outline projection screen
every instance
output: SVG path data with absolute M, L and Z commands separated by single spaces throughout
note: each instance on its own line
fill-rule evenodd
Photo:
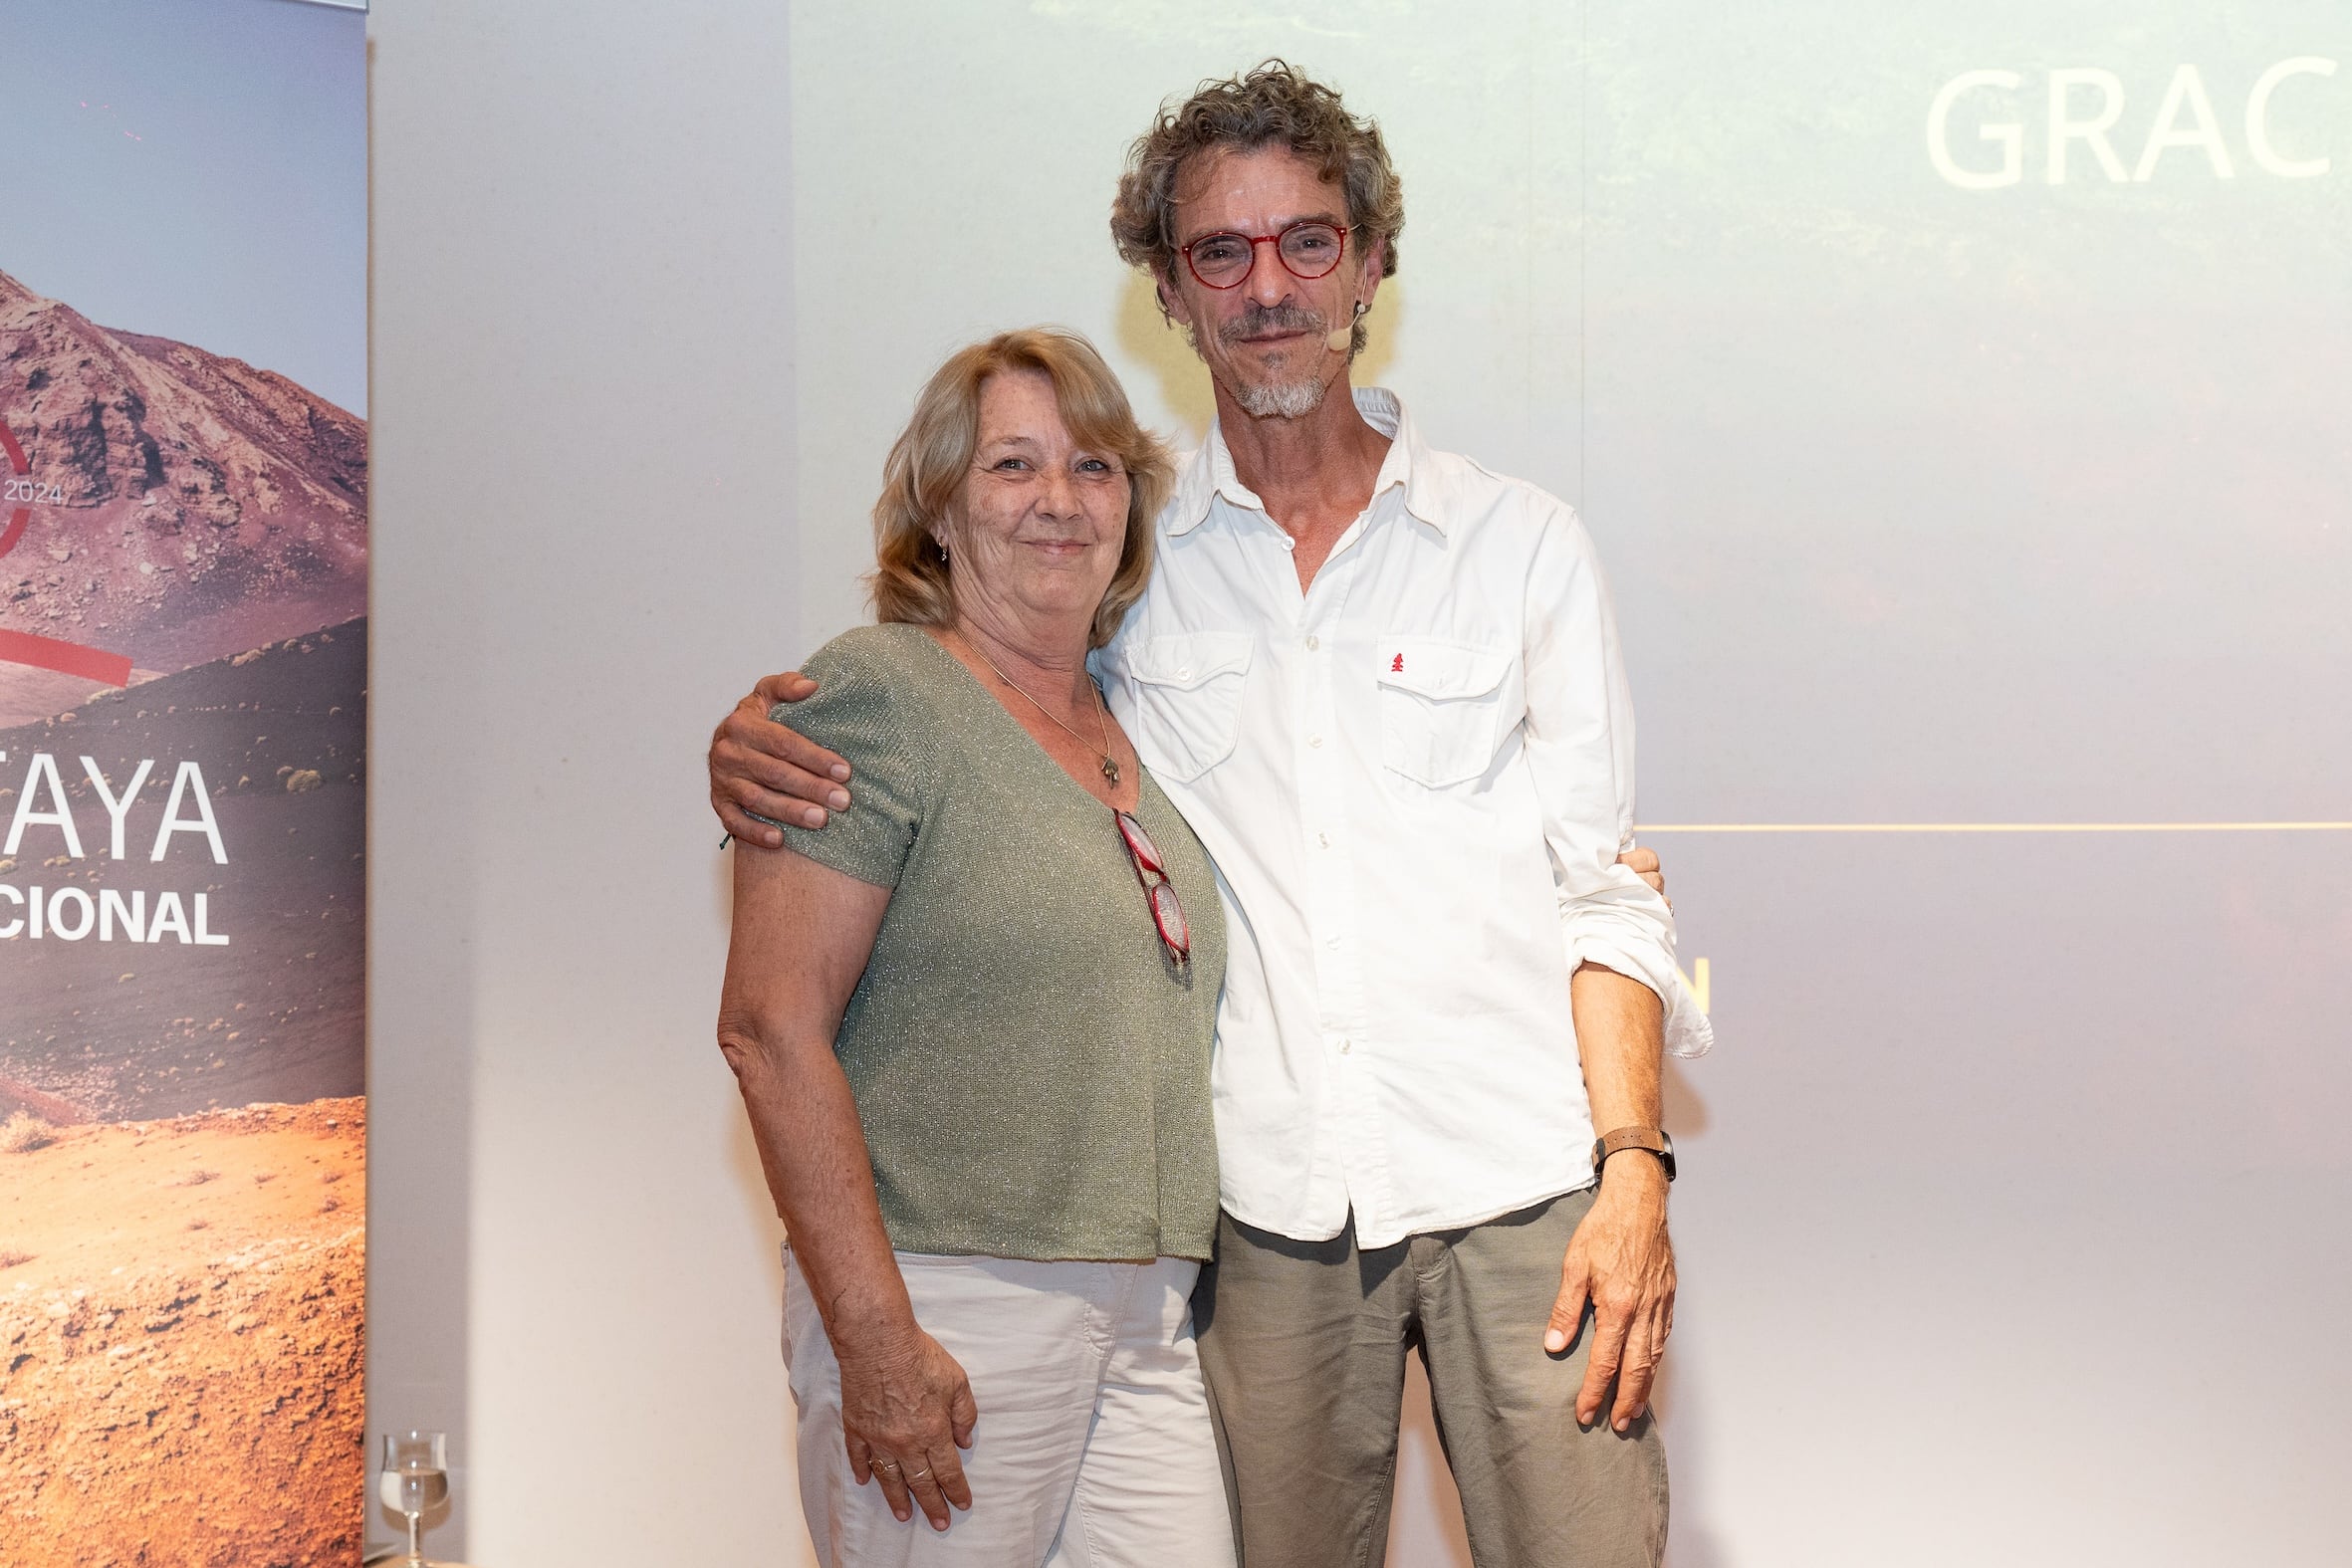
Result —
M 1379 119 L 1405 179 L 1408 221 L 1356 379 L 1395 388 L 1433 441 L 1556 491 L 1584 516 L 1610 571 L 1640 714 L 1642 838 L 1665 854 L 1689 969 L 1723 1044 L 1671 1078 L 1683 1294 L 1661 1407 L 1675 1476 L 1672 1562 L 1682 1565 L 2320 1562 L 2352 1452 L 2352 1358 L 2334 1332 L 2352 1305 L 2352 10 L 2317 0 L 2129 9 L 2077 0 L 1929 5 L 1626 3 L 1450 6 L 971 0 L 964 5 L 796 6 L 793 43 L 802 619 L 810 647 L 861 618 L 867 507 L 917 385 L 949 348 L 1003 327 L 1051 320 L 1085 331 L 1118 367 L 1146 420 L 1191 446 L 1210 417 L 1205 374 L 1110 249 L 1105 214 L 1124 149 L 1164 98 L 1280 53 Z M 1467 1564 L 1432 1437 L 1408 1432 L 1392 1563 Z

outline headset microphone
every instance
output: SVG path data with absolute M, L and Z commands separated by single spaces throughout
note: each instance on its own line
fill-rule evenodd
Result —
M 1331 352 L 1342 352 L 1347 350 L 1351 342 L 1354 324 L 1368 311 L 1368 306 L 1360 301 L 1355 303 L 1352 314 L 1348 322 L 1326 335 L 1326 349 Z

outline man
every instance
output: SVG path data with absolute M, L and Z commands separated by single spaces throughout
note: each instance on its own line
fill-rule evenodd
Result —
M 1318 85 L 1275 62 L 1206 87 L 1136 142 L 1112 212 L 1113 235 L 1210 370 L 1218 420 L 1161 517 L 1157 576 L 1097 665 L 1118 720 L 1216 858 L 1232 936 L 1213 1077 L 1225 1216 L 1195 1303 L 1201 1354 L 1229 1461 L 1244 1561 L 1255 1567 L 1377 1562 L 1385 1540 L 1406 1353 L 1419 1348 L 1480 1564 L 1656 1564 L 1666 1535 L 1665 1460 L 1646 1405 L 1675 1300 L 1659 1086 L 1661 1047 L 1704 1051 L 1709 1029 L 1677 980 L 1667 904 L 1621 857 L 1633 825 L 1631 718 L 1605 586 L 1582 527 L 1553 497 L 1423 445 L 1393 395 L 1347 384 L 1364 315 L 1395 268 L 1402 198 L 1378 131 Z M 807 688 L 780 676 L 740 707 L 713 738 L 713 800 L 732 831 L 774 841 L 743 809 L 813 822 L 847 802 L 831 760 L 762 716 Z

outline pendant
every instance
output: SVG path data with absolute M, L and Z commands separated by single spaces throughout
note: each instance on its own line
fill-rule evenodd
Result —
M 1119 768 L 1113 760 L 1106 757 L 1102 760 L 1100 772 L 1113 786 L 1119 785 L 1121 776 Z

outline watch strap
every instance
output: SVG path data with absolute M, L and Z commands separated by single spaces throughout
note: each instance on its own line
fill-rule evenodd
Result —
M 1592 1160 L 1596 1177 L 1600 1175 L 1605 1162 L 1614 1154 L 1631 1149 L 1646 1150 L 1658 1158 L 1670 1183 L 1676 1176 L 1676 1162 L 1671 1140 L 1662 1129 L 1638 1125 L 1618 1128 L 1601 1135 L 1593 1145 Z

